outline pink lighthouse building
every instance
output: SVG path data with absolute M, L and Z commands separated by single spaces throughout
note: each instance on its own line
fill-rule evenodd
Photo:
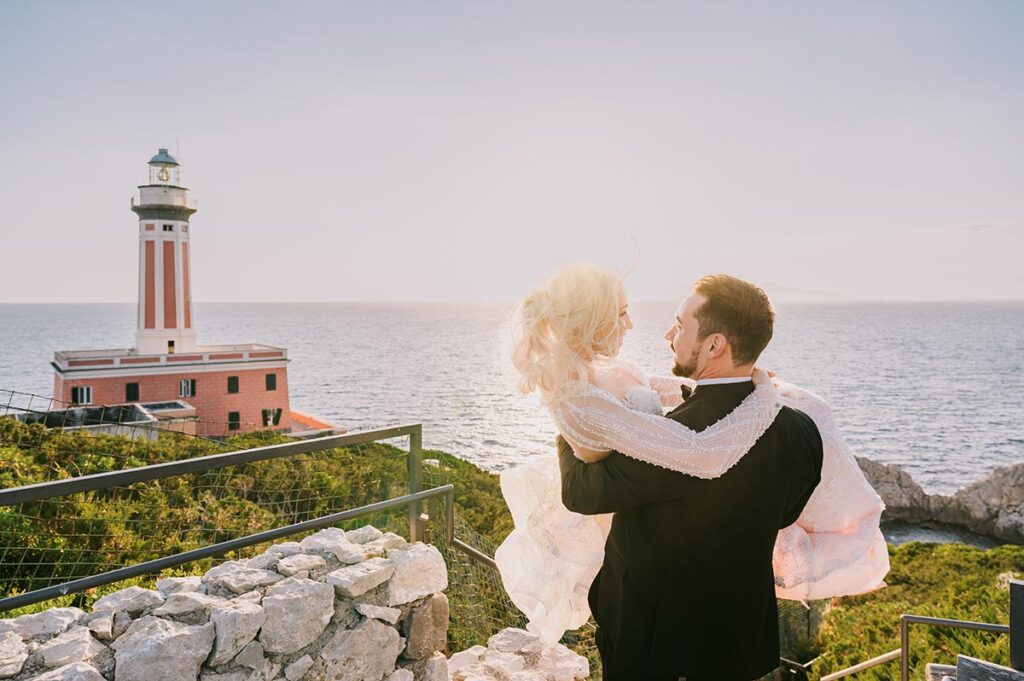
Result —
M 139 197 L 132 199 L 131 209 L 137 214 L 139 241 L 137 325 L 134 348 L 122 349 L 60 351 L 54 354 L 54 397 L 72 405 L 134 405 L 151 415 L 167 419 L 196 418 L 198 435 L 218 436 L 265 428 L 287 431 L 325 430 L 332 426 L 290 410 L 287 372 L 288 358 L 286 348 L 257 344 L 203 346 L 196 343 L 191 278 L 190 218 L 198 208 L 181 182 L 179 162 L 163 147 L 148 163 L 148 183 L 139 187 Z

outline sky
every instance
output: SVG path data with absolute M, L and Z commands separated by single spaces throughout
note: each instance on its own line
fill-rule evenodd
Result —
M 725 272 L 777 287 L 832 292 L 856 300 L 947 300 L 1024 297 L 1024 3 L 1011 1 L 843 2 L 295 2 L 58 3 L 10 0 L 0 10 L 0 302 L 132 302 L 137 292 L 137 221 L 128 204 L 158 146 L 176 153 L 199 210 L 192 219 L 193 289 L 197 301 L 308 301 L 513 300 L 565 262 L 588 259 L 625 272 L 633 299 L 677 299 L 702 273 Z

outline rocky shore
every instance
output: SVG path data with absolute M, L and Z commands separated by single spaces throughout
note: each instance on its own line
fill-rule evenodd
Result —
M 927 494 L 900 465 L 885 465 L 858 456 L 858 463 L 869 481 L 887 505 L 882 520 L 920 524 L 937 523 L 958 527 L 1010 543 L 1024 544 L 1024 463 L 997 468 L 986 477 L 965 487 L 952 495 Z

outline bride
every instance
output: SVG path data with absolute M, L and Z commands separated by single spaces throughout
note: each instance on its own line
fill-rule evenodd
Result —
M 520 374 L 519 389 L 526 394 L 537 390 L 559 433 L 572 445 L 577 457 L 591 463 L 615 451 L 648 463 L 701 478 L 718 478 L 736 464 L 772 423 L 782 404 L 805 412 L 816 424 L 824 444 L 821 480 L 796 523 L 779 532 L 773 556 L 777 597 L 801 601 L 868 592 L 882 587 L 889 568 L 887 547 L 878 526 L 884 504 L 867 482 L 836 427 L 829 407 L 819 396 L 787 383 L 772 380 L 761 368 L 753 373 L 755 389 L 732 413 L 700 433 L 662 415 L 680 404 L 696 382 L 678 377 L 651 377 L 617 357 L 625 334 L 632 327 L 621 279 L 611 271 L 585 263 L 562 268 L 542 287 L 525 298 L 519 306 L 512 362 Z M 571 512 L 562 505 L 559 467 L 555 456 L 542 456 L 501 473 L 501 487 L 516 527 L 496 551 L 495 559 L 510 599 L 529 619 L 528 629 L 549 641 L 558 641 L 565 631 L 579 628 L 589 619 L 588 590 L 602 564 L 611 515 L 582 515 Z

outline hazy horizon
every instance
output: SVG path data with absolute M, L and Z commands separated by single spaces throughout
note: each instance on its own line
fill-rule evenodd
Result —
M 1009 1 L 825 4 L 799 0 L 785 5 L 653 2 L 642 5 L 571 1 L 488 5 L 467 2 L 366 4 L 178 3 L 172 13 L 160 7 L 98 2 L 80 6 L 9 1 L 0 6 L 0 88 L 5 93 L 0 162 L 2 302 L 134 302 L 137 289 L 137 222 L 128 201 L 146 175 L 146 161 L 162 146 L 176 153 L 199 210 L 192 219 L 193 295 L 207 302 L 502 302 L 515 300 L 563 262 L 588 259 L 630 273 L 626 285 L 637 300 L 675 300 L 699 274 L 721 271 L 787 289 L 832 293 L 854 301 L 1024 300 L 1024 132 L 1018 120 L 1024 108 L 1024 4 Z

